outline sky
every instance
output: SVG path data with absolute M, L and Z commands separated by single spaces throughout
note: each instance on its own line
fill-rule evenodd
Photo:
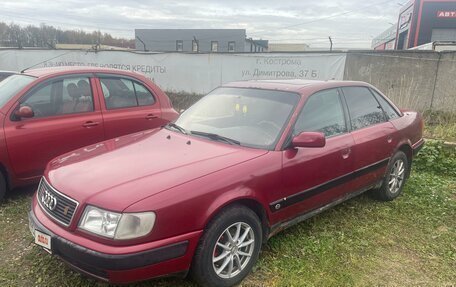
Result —
M 324 0 L 311 1 L 305 0 L 204 0 L 160 0 L 66 0 L 62 1 L 34 0 L 0 0 L 0 21 L 25 25 L 39 25 L 43 23 L 64 29 L 81 29 L 87 31 L 99 30 L 117 37 L 134 38 L 134 28 L 176 28 L 217 28 L 246 29 L 249 38 L 268 40 L 272 43 L 305 43 L 316 48 L 329 47 L 328 35 L 332 37 L 335 48 L 370 48 L 372 39 L 396 22 L 401 5 L 405 4 L 407 0 L 348 0 L 344 1 Z

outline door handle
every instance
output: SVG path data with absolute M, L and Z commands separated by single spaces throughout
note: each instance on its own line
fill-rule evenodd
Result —
M 100 125 L 99 124 L 98 122 L 88 121 L 81 126 L 88 128 L 96 126 Z
M 390 136 L 387 137 L 387 142 L 390 143 L 392 142 L 392 137 Z
M 158 118 L 159 117 L 153 114 L 149 114 L 144 118 L 148 120 L 149 120 Z
M 342 155 L 343 159 L 346 159 L 350 156 L 351 152 L 351 148 L 347 148 L 342 150 Z

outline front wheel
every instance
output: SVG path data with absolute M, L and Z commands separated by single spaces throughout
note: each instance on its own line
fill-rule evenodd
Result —
M 379 189 L 373 191 L 373 195 L 378 199 L 384 201 L 390 201 L 398 197 L 401 193 L 409 172 L 409 163 L 407 157 L 404 152 L 398 151 L 391 159 L 389 165 L 388 165 L 386 174 L 383 180 L 382 185 Z
M 201 239 L 198 247 L 195 253 L 192 268 L 192 274 L 195 280 L 203 286 L 232 286 L 238 284 L 248 275 L 258 258 L 262 241 L 261 223 L 256 214 L 251 210 L 242 206 L 233 206 L 224 210 L 210 223 Z

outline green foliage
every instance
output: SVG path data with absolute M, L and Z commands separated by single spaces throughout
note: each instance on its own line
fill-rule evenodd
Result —
M 414 165 L 416 170 L 452 176 L 456 176 L 456 148 L 447 146 L 441 141 L 434 141 L 429 140 L 425 144 L 423 148 L 418 155 L 414 160 Z
M 107 33 L 102 33 L 99 31 L 86 32 L 82 30 L 63 30 L 50 25 L 42 24 L 39 27 L 31 25 L 26 26 L 26 27 L 12 23 L 8 24 L 0 21 L 0 46 L 7 47 L 36 47 L 55 48 L 55 44 L 99 44 L 130 48 L 134 48 L 134 40 L 132 39 L 116 38 Z
M 425 120 L 426 124 L 434 126 L 439 125 L 456 124 L 456 114 L 453 110 L 453 112 L 443 111 L 435 111 L 427 110 L 423 112 L 423 117 Z

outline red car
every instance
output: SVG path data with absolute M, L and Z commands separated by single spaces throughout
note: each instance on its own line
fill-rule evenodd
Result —
M 362 82 L 284 81 L 252 81 L 231 83 L 215 90 L 184 112 L 177 121 L 164 127 L 110 140 L 58 157 L 49 163 L 33 202 L 29 216 L 30 226 L 36 242 L 81 272 L 112 283 L 126 283 L 171 274 L 185 275 L 189 270 L 200 285 L 207 286 L 231 286 L 240 282 L 250 271 L 258 258 L 261 245 L 271 236 L 288 227 L 368 190 L 382 200 L 391 200 L 399 196 L 409 174 L 413 157 L 422 145 L 422 119 L 417 112 L 399 110 L 373 86 Z
M 110 69 L 90 68 L 66 68 L 38 69 L 11 75 L 0 82 L 0 123 L 2 130 L 0 134 L 0 201 L 7 189 L 38 182 L 48 162 L 53 158 L 69 151 L 115 137 L 161 126 L 177 118 L 179 114 L 173 109 L 168 97 L 154 84 L 141 74 Z

